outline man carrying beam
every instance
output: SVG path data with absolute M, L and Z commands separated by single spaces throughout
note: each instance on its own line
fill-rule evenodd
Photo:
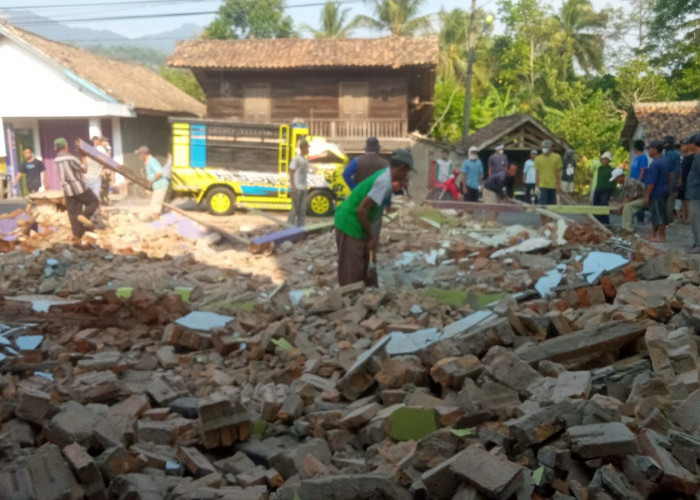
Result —
M 392 152 L 390 166 L 377 172 L 359 184 L 337 210 L 335 216 L 335 230 L 338 253 L 338 278 L 340 286 L 362 281 L 368 286 L 378 286 L 376 275 L 368 276 L 368 268 L 377 250 L 378 242 L 372 229 L 372 223 L 381 215 L 383 203 L 393 190 L 393 182 L 405 186 L 410 171 L 414 170 L 412 153 L 406 149 L 399 149 Z
M 54 140 L 54 149 L 57 155 L 54 161 L 60 175 L 74 242 L 79 242 L 86 230 L 93 229 L 95 225 L 90 219 L 99 206 L 99 200 L 91 190 L 87 188 L 84 179 L 84 168 L 80 160 L 68 152 L 68 144 L 65 138 L 60 137 Z

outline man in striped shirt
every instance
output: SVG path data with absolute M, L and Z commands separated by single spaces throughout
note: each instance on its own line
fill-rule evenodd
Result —
M 85 170 L 80 160 L 69 153 L 66 139 L 61 137 L 54 140 L 54 149 L 57 155 L 54 161 L 60 175 L 68 214 L 74 240 L 80 240 L 86 230 L 93 229 L 95 225 L 90 219 L 100 205 L 98 199 L 92 191 L 86 188 L 84 177 Z

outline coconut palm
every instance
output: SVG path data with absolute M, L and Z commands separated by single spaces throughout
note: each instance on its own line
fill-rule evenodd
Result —
M 572 55 L 582 70 L 586 71 L 593 70 L 602 72 L 604 68 L 604 45 L 605 39 L 601 31 L 607 26 L 609 16 L 606 11 L 596 12 L 590 0 L 566 0 L 556 18 L 560 25 L 564 43 L 570 48 Z
M 419 32 L 429 31 L 431 27 L 430 19 L 430 15 L 418 16 L 417 15 L 424 0 L 364 0 L 373 7 L 374 17 L 363 15 L 356 17 L 357 25 L 373 29 L 390 31 L 392 36 L 412 36 Z
M 355 20 L 348 21 L 350 8 L 341 8 L 339 2 L 332 0 L 328 0 L 322 9 L 320 19 L 320 25 L 321 29 L 317 30 L 307 25 L 303 25 L 301 29 L 310 33 L 316 38 L 330 38 L 341 39 L 348 38 L 351 34 L 355 26 Z

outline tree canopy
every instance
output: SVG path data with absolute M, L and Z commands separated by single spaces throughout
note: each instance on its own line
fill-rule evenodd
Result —
M 294 35 L 293 22 L 292 18 L 284 13 L 285 5 L 284 0 L 224 0 L 224 4 L 220 6 L 217 16 L 206 28 L 203 34 L 204 38 L 221 39 L 258 38 L 286 38 Z

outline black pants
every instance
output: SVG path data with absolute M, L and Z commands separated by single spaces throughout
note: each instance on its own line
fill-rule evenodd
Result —
M 85 229 L 78 219 L 78 216 L 83 215 L 89 218 L 95 213 L 99 206 L 99 201 L 95 195 L 91 190 L 87 189 L 86 191 L 78 195 L 66 197 L 66 205 L 72 232 L 75 238 L 81 238 L 85 232 Z
M 508 198 L 514 198 L 515 177 L 507 177 L 505 185 L 505 191 Z
M 609 206 L 609 203 L 612 192 L 611 190 L 594 190 L 593 203 L 594 206 Z M 609 215 L 593 215 L 597 220 L 603 224 L 609 225 L 610 223 Z
M 536 203 L 536 200 L 533 200 L 534 196 L 535 188 L 536 185 L 533 183 L 531 184 L 527 183 L 526 186 L 525 200 L 527 204 L 532 204 Z
M 465 200 L 465 201 L 470 202 L 478 202 L 479 200 L 479 190 L 468 187 L 466 187 Z

